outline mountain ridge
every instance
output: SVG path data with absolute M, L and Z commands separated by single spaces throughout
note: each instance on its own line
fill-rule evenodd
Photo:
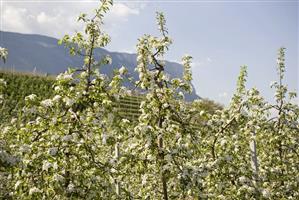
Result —
M 9 53 L 7 61 L 5 64 L 1 63 L 0 68 L 5 69 L 12 69 L 18 71 L 33 72 L 45 73 L 54 75 L 63 72 L 69 67 L 79 67 L 83 65 L 83 58 L 76 56 L 70 56 L 67 49 L 62 45 L 58 45 L 58 39 L 52 37 L 39 34 L 27 34 L 12 32 L 0 31 L 1 38 L 0 42 L 0 46 L 8 49 Z M 114 69 L 117 69 L 123 66 L 127 68 L 129 73 L 133 76 L 135 80 L 138 80 L 138 75 L 134 70 L 137 64 L 136 59 L 136 54 L 133 53 L 109 51 L 102 48 L 97 48 L 95 51 L 95 57 L 99 58 L 105 55 L 110 55 L 112 58 L 112 64 L 101 67 L 101 73 L 111 75 Z M 183 73 L 183 69 L 182 65 L 175 62 L 166 61 L 165 71 L 172 77 L 181 77 Z M 195 91 L 194 87 L 192 84 L 193 92 L 186 95 L 186 100 L 190 101 L 199 98 Z M 130 87 L 133 85 L 128 82 L 126 85 Z

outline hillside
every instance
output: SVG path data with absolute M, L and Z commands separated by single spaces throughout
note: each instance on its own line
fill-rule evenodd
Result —
M 0 46 L 7 48 L 9 51 L 9 56 L 6 64 L 0 63 L 0 68 L 18 71 L 32 72 L 36 71 L 40 73 L 57 74 L 64 71 L 69 67 L 78 67 L 82 66 L 82 58 L 78 57 L 73 57 L 69 55 L 67 49 L 58 45 L 58 40 L 54 38 L 40 35 L 24 34 L 0 31 L 1 37 Z M 102 73 L 107 74 L 112 74 L 113 70 L 125 66 L 128 70 L 129 74 L 136 80 L 138 79 L 138 74 L 134 71 L 136 64 L 136 54 L 132 54 L 115 52 L 110 52 L 104 49 L 98 48 L 95 52 L 95 57 L 100 58 L 105 55 L 110 55 L 112 58 L 112 65 L 104 66 L 101 70 Z M 182 77 L 183 69 L 181 65 L 177 63 L 167 61 L 165 71 L 172 77 Z M 199 98 L 193 86 L 193 91 L 191 95 L 186 95 L 186 100 L 190 101 Z M 132 87 L 132 83 L 127 83 L 126 86 Z
M 47 98 L 51 96 L 53 92 L 52 87 L 53 82 L 54 84 L 54 79 L 50 77 L 45 77 L 34 75 L 27 73 L 11 73 L 3 71 L 0 71 L 0 79 L 4 79 L 7 83 L 6 89 L 4 93 L 4 101 L 2 105 L 0 105 L 0 123 L 9 119 L 13 116 L 15 117 L 20 114 L 21 110 L 25 104 L 24 98 L 31 94 L 35 94 L 43 98 Z
M 0 69 L 0 79 L 4 79 L 7 83 L 6 89 L 4 93 L 4 101 L 2 105 L 0 105 L 0 123 L 9 121 L 12 117 L 16 117 L 21 114 L 23 108 L 25 104 L 24 98 L 31 94 L 36 94 L 40 100 L 50 98 L 54 95 L 53 86 L 55 80 L 54 76 L 45 76 L 40 74 L 36 74 L 20 72 L 15 72 L 1 71 Z M 140 114 L 140 103 L 144 97 L 136 94 L 134 95 L 121 98 L 119 104 L 115 103 L 114 105 L 118 110 L 120 115 L 129 120 L 136 121 Z M 186 103 L 196 109 L 193 119 L 192 123 L 202 123 L 203 119 L 199 115 L 200 111 L 204 111 L 208 113 L 215 113 L 216 110 L 221 110 L 222 106 L 210 100 L 206 99 L 201 99 L 201 101 L 194 102 L 191 104 Z
M 0 108 L 0 122 L 4 122 L 11 119 L 11 117 L 16 117 L 20 114 L 22 109 L 25 104 L 24 98 L 31 94 L 36 94 L 40 99 L 40 100 L 44 99 L 49 98 L 53 95 L 53 86 L 55 79 L 49 76 L 35 75 L 28 73 L 15 73 L 0 71 L 0 79 L 4 79 L 7 83 L 7 86 L 4 95 L 4 101 Z M 129 119 L 136 119 L 139 115 L 139 105 L 142 97 L 136 95 L 134 96 L 122 98 L 120 104 L 114 104 L 119 109 L 119 113 Z

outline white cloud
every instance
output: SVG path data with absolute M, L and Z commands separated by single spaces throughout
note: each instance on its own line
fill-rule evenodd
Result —
M 2 9 L 2 25 L 1 30 L 25 33 L 34 33 L 52 36 L 60 39 L 64 34 L 70 34 L 77 30 L 82 30 L 83 25 L 76 22 L 77 17 L 81 12 L 89 14 L 98 7 L 98 3 L 92 2 L 81 2 L 71 3 L 61 2 L 63 3 L 39 2 L 4 2 Z M 128 20 L 130 16 L 139 15 L 141 9 L 143 9 L 144 5 L 136 6 L 138 5 L 130 6 L 124 3 L 115 3 L 111 10 L 105 18 L 105 27 L 107 31 L 112 32 L 120 23 L 124 23 Z
M 38 23 L 43 24 L 47 23 L 51 23 L 57 20 L 57 16 L 50 16 L 46 14 L 46 13 L 42 11 L 40 14 L 38 14 L 36 18 Z M 34 19 L 34 16 L 33 17 Z
M 126 19 L 129 17 L 127 16 L 134 15 L 139 15 L 139 11 L 140 10 L 131 8 L 124 4 L 120 3 L 116 3 L 112 8 L 110 14 L 111 15 L 117 18 Z
M 25 8 L 15 8 L 11 6 L 8 6 L 4 8 L 6 9 L 2 9 L 3 13 L 1 16 L 3 18 L 2 20 L 3 24 L 1 24 L 1 29 L 6 29 L 10 30 L 13 29 L 26 31 L 30 31 L 30 30 L 26 25 L 24 22 L 26 20 L 26 16 L 28 16 L 28 10 Z M 27 17 L 27 21 L 31 19 Z

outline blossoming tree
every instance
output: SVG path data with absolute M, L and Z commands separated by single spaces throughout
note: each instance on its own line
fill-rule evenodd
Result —
M 141 102 L 140 109 L 142 113 L 139 118 L 139 123 L 135 126 L 128 144 L 126 151 L 129 156 L 125 161 L 123 165 L 132 174 L 137 174 L 134 176 L 126 177 L 127 188 L 132 194 L 134 198 L 157 199 L 183 199 L 189 197 L 195 196 L 200 184 L 197 180 L 200 175 L 199 170 L 195 168 L 192 158 L 196 157 L 196 147 L 199 141 L 196 133 L 192 131 L 188 122 L 190 117 L 186 111 L 183 91 L 191 92 L 191 88 L 190 84 L 191 78 L 191 56 L 183 56 L 182 61 L 184 72 L 182 79 L 178 78 L 172 78 L 171 80 L 164 70 L 168 67 L 164 63 L 164 55 L 172 42 L 168 35 L 167 29 L 165 25 L 165 19 L 163 13 L 157 13 L 158 26 L 161 34 L 160 38 L 149 35 L 145 35 L 139 39 L 137 46 L 137 70 L 139 74 L 139 79 L 136 84 L 142 89 L 146 91 L 146 96 L 145 100 Z
M 66 44 L 72 55 L 82 56 L 85 64 L 80 68 L 73 68 L 57 76 L 54 88 L 56 95 L 49 99 L 43 99 L 33 94 L 25 98 L 26 104 L 23 115 L 20 119 L 12 121 L 1 133 L 1 139 L 7 141 L 10 151 L 18 160 L 11 169 L 7 180 L 12 191 L 9 195 L 14 199 L 67 199 L 71 198 L 104 199 L 115 199 L 117 195 L 114 175 L 115 171 L 114 164 L 115 155 L 114 148 L 119 136 L 118 131 L 121 127 L 122 122 L 118 116 L 113 105 L 125 91 L 121 86 L 122 75 L 127 71 L 123 68 L 115 73 L 111 79 L 100 73 L 100 67 L 104 64 L 111 63 L 111 57 L 95 58 L 94 53 L 95 48 L 106 46 L 109 41 L 108 35 L 104 33 L 101 27 L 103 16 L 112 4 L 110 0 L 103 0 L 99 8 L 95 10 L 95 15 L 90 18 L 85 14 L 81 14 L 77 21 L 82 21 L 86 24 L 84 33 L 76 33 L 73 37 L 66 35 L 60 42 Z
M 199 159 L 204 163 L 203 165 L 208 175 L 203 180 L 203 189 L 201 194 L 203 198 L 220 199 L 225 199 L 229 198 L 236 199 L 250 198 L 255 199 L 282 199 L 287 197 L 290 199 L 298 199 L 298 188 L 299 181 L 297 177 L 299 159 L 297 150 L 298 148 L 299 130 L 298 105 L 292 103 L 292 99 L 297 95 L 293 92 L 289 92 L 289 96 L 287 99 L 287 87 L 283 85 L 283 80 L 285 68 L 284 62 L 285 48 L 280 48 L 277 62 L 279 81 L 273 84 L 276 90 L 275 95 L 275 104 L 267 103 L 255 87 L 247 91 L 245 87 L 247 72 L 246 67 L 242 67 L 238 82 L 237 90 L 232 99 L 230 106 L 222 111 L 217 111 L 213 116 L 208 116 L 209 120 L 206 125 L 199 128 L 200 139 L 201 138 Z
M 136 83 L 136 87 L 146 92 L 145 97 L 140 106 L 141 114 L 137 122 L 130 121 L 119 115 L 116 105 L 121 97 L 128 95 L 128 90 L 121 85 L 127 70 L 123 67 L 115 71 L 111 79 L 101 73 L 101 66 L 111 63 L 111 58 L 107 56 L 99 58 L 93 53 L 96 48 L 105 47 L 110 41 L 109 36 L 102 30 L 103 16 L 112 4 L 112 0 L 103 0 L 90 19 L 86 14 L 81 14 L 78 19 L 86 25 L 83 33 L 78 32 L 73 36 L 66 35 L 60 42 L 66 45 L 72 55 L 82 57 L 84 65 L 78 68 L 72 68 L 57 76 L 53 87 L 54 95 L 48 99 L 32 94 L 26 97 L 22 115 L 12 119 L 10 124 L 0 124 L 0 198 L 9 199 L 178 199 L 299 199 L 299 181 L 298 177 L 299 165 L 299 106 L 291 101 L 297 96 L 295 92 L 289 92 L 283 82 L 285 67 L 285 48 L 280 48 L 277 62 L 279 79 L 271 85 L 275 90 L 275 103 L 269 103 L 262 97 L 256 88 L 246 90 L 247 67 L 242 67 L 238 80 L 237 89 L 228 107 L 207 112 L 195 110 L 201 106 L 198 101 L 190 105 L 184 102 L 184 92 L 191 92 L 191 55 L 182 57 L 183 76 L 170 78 L 165 71 L 167 67 L 164 57 L 172 42 L 168 34 L 165 17 L 162 13 L 157 13 L 158 26 L 161 33 L 160 37 L 145 35 L 137 41 L 137 63 L 136 70 L 139 74 L 139 79 Z M 4 62 L 7 56 L 7 50 L 0 48 L 0 55 Z M 0 80 L 0 94 L 5 91 L 6 84 L 5 80 Z

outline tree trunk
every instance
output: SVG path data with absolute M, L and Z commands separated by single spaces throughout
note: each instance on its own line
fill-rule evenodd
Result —
M 158 141 L 159 155 L 160 153 L 159 157 L 161 161 L 161 179 L 163 191 L 163 198 L 164 200 L 168 200 L 167 183 L 167 179 L 165 173 L 163 169 L 164 163 L 164 159 L 163 142 L 163 137 L 161 136 L 159 136 Z M 161 119 L 159 119 L 159 127 L 162 127 L 162 124 L 163 120 Z

